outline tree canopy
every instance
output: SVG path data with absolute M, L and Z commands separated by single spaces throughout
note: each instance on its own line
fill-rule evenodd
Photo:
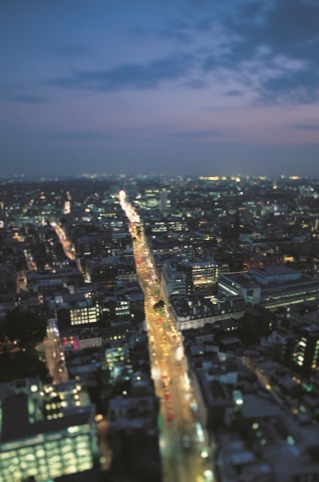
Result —
M 4 382 L 20 378 L 40 376 L 43 381 L 50 382 L 51 378 L 45 363 L 39 359 L 39 356 L 35 352 L 27 351 L 20 351 L 14 354 L 6 352 L 7 353 L 0 353 L 0 382 Z
M 25 312 L 18 309 L 8 313 L 4 320 L 0 322 L 0 381 L 2 382 L 25 377 L 40 376 L 42 380 L 50 381 L 50 377 L 46 365 L 40 358 L 39 354 L 35 347 L 43 340 L 46 335 L 46 320 L 38 314 L 30 312 Z M 11 345 L 7 342 L 8 340 L 12 342 L 16 340 L 17 344 Z
M 159 300 L 158 302 L 153 305 L 153 309 L 156 310 L 160 310 L 164 308 L 165 304 L 166 303 L 162 300 Z
M 34 346 L 43 340 L 46 334 L 46 322 L 44 318 L 37 314 L 29 312 L 23 312 L 18 309 L 9 312 L 1 325 L 2 336 L 7 337 L 10 341 L 19 340 L 20 346 L 24 347 L 27 346 Z

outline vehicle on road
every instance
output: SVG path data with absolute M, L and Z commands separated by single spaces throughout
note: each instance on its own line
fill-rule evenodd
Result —
M 189 436 L 188 435 L 184 435 L 182 438 L 182 444 L 183 448 L 190 448 L 191 446 L 191 440 Z

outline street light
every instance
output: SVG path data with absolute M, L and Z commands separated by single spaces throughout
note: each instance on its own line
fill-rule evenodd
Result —
M 210 470 L 205 470 L 204 475 L 205 479 L 209 481 L 212 481 L 213 479 L 213 472 Z

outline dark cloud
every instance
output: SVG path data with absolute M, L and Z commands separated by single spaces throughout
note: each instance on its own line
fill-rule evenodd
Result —
M 270 41 L 276 50 L 288 54 L 309 58 L 309 54 L 313 60 L 318 59 L 318 56 L 312 58 L 312 52 L 304 50 L 305 45 L 310 43 L 315 37 L 317 38 L 316 45 L 319 41 L 318 35 L 319 29 L 319 2 L 315 5 L 302 0 L 282 0 L 274 5 L 277 7 L 269 13 L 268 21 L 264 31 L 269 35 Z
M 288 127 L 290 127 L 295 129 L 306 130 L 315 131 L 319 131 L 319 123 L 317 124 L 313 124 L 299 123 L 297 124 L 293 124 Z
M 210 17 L 206 16 L 206 17 L 199 20 L 196 24 L 196 28 L 201 31 L 204 32 L 209 32 L 211 29 L 213 25 L 213 19 Z
M 211 71 L 221 66 L 221 64 L 220 60 L 213 55 L 208 55 L 204 60 L 204 61 L 202 66 L 204 71 Z
M 224 51 L 222 56 L 212 50 L 204 59 L 202 65 L 204 72 L 213 74 L 219 69 L 223 68 L 228 70 L 228 75 L 243 85 L 249 85 L 249 78 L 254 79 L 255 73 L 248 67 L 252 65 L 256 72 L 266 72 L 266 75 L 260 75 L 259 81 L 254 83 L 254 90 L 259 103 L 281 102 L 296 103 L 305 103 L 317 101 L 319 97 L 319 3 L 302 0 L 281 0 L 273 2 L 238 2 L 236 8 L 223 17 L 223 27 L 228 30 L 230 40 L 228 49 Z M 282 59 L 283 66 L 278 59 Z
M 145 129 L 137 128 L 130 129 L 116 129 L 107 131 L 93 130 L 68 130 L 61 132 L 57 132 L 49 135 L 45 139 L 60 141 L 81 142 L 85 143 L 88 142 L 121 141 L 127 141 L 134 142 L 141 139 L 146 140 L 149 142 L 177 141 L 188 141 L 192 142 L 209 140 L 216 137 L 219 134 L 217 130 L 175 130 L 163 131 L 155 129 L 156 130 L 149 130 L 145 134 Z
M 71 141 L 89 142 L 104 141 L 113 140 L 116 138 L 118 139 L 119 136 L 112 133 L 101 131 L 76 130 L 75 130 L 67 131 L 59 132 L 52 134 L 47 137 L 49 139 L 61 141 Z
M 245 47 L 247 52 L 252 52 L 261 45 L 267 45 L 276 54 L 280 54 L 292 56 L 295 58 L 313 58 L 314 51 L 304 51 L 304 46 L 313 44 L 318 45 L 319 39 L 318 35 L 319 29 L 319 3 L 315 4 L 311 4 L 303 0 L 279 0 L 281 1 L 259 3 L 255 1 L 248 3 L 240 3 L 235 15 L 231 13 L 225 20 L 225 24 L 230 30 L 239 36 L 239 44 Z M 247 49 L 250 43 L 251 49 Z M 251 12 L 255 12 L 254 16 Z
M 241 91 L 237 90 L 233 89 L 235 90 L 230 90 L 226 92 L 226 96 L 234 97 L 236 96 L 240 96 L 244 94 Z
M 62 45 L 51 49 L 49 51 L 53 53 L 63 57 L 78 57 L 87 54 L 87 50 L 84 46 L 78 45 Z
M 254 93 L 257 104 L 282 102 L 295 103 L 306 103 L 316 101 L 318 97 L 319 82 L 317 73 L 319 66 L 319 2 L 314 0 L 232 0 L 228 0 L 227 5 L 222 0 L 215 0 L 214 5 L 209 1 L 189 0 L 186 3 L 192 6 L 192 14 L 186 18 L 171 18 L 157 30 L 157 34 L 167 39 L 172 39 L 188 45 L 191 53 L 201 67 L 202 81 L 185 80 L 183 85 L 193 88 L 207 86 L 209 81 L 218 82 L 226 76 L 240 85 L 247 87 Z M 201 50 L 196 41 L 202 39 Z M 297 66 L 296 62 L 305 64 Z M 278 58 L 283 60 L 282 66 Z M 196 50 L 192 50 L 194 44 Z M 145 84 L 141 83 L 141 89 Z
M 188 80 L 182 84 L 189 88 L 194 89 L 202 89 L 206 87 L 207 86 L 207 82 L 202 79 L 197 79 L 192 79 Z
M 187 130 L 183 131 L 174 131 L 169 133 L 167 137 L 172 138 L 175 140 L 189 141 L 204 140 L 208 140 L 213 137 L 217 137 L 215 136 L 218 135 L 218 131 L 214 130 Z
M 278 101 L 292 103 L 311 103 L 316 102 L 319 98 L 319 77 L 318 73 L 308 69 L 295 72 L 284 72 L 280 75 L 278 77 L 272 78 L 264 82 L 260 90 L 260 100 L 267 102 L 271 102 Z
M 190 21 L 185 20 L 177 18 L 173 18 L 158 30 L 158 34 L 161 38 L 166 39 L 173 39 L 178 41 L 182 43 L 189 43 L 191 40 L 193 31 L 193 27 Z
M 147 64 L 125 64 L 111 70 L 93 71 L 82 71 L 74 72 L 71 76 L 52 80 L 48 83 L 61 87 L 79 89 L 86 89 L 95 91 L 104 92 L 126 89 L 149 89 L 158 87 L 162 81 L 174 80 L 185 76 L 189 69 L 193 63 L 193 58 L 189 55 L 170 56 Z
M 16 102 L 28 103 L 35 104 L 43 104 L 48 102 L 48 98 L 40 96 L 34 95 L 27 95 L 21 94 L 23 95 L 13 95 L 7 98 L 10 100 Z
M 247 20 L 250 19 L 255 19 L 262 15 L 263 15 L 264 11 L 263 6 L 260 1 L 253 1 L 251 2 L 243 5 L 242 8 L 242 14 Z

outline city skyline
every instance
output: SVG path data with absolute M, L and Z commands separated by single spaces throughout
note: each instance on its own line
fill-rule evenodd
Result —
M 189 177 L 105 176 L 18 178 L 2 178 L 0 216 L 0 480 L 6 482 L 90 481 L 95 482 L 228 482 L 248 480 L 262 482 L 301 482 L 318 480 L 319 390 L 319 179 L 295 177 Z
M 28 1 L 3 2 L 0 9 L 2 73 L 1 92 L 1 175 L 76 175 L 88 172 L 117 174 L 252 175 L 317 175 L 319 122 L 318 29 L 319 7 L 315 0 L 273 0 L 266 3 L 258 0 L 214 1 L 177 0 L 173 2 L 122 0 L 116 3 L 75 1 L 53 2 Z

